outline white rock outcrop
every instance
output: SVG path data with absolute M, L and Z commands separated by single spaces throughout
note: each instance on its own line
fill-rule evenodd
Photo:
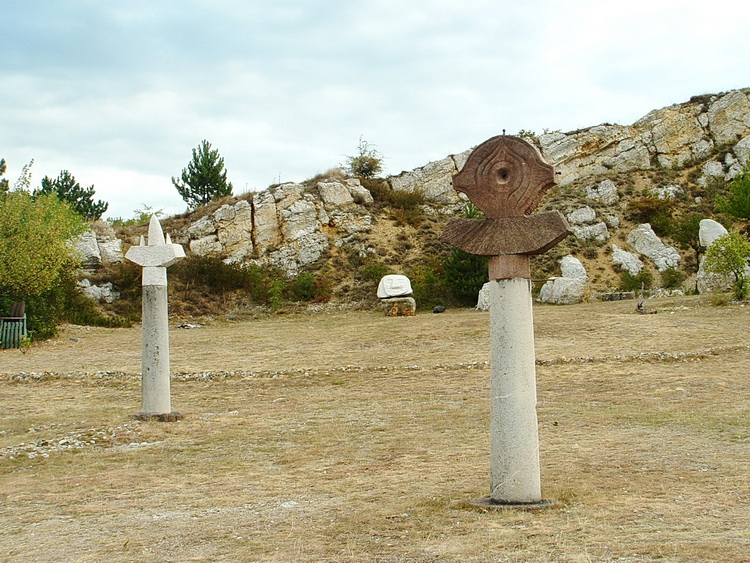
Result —
M 678 266 L 681 258 L 679 252 L 672 247 L 665 245 L 657 235 L 653 231 L 649 223 L 644 223 L 635 228 L 627 237 L 627 241 L 637 252 L 651 260 L 654 264 L 659 272 Z
M 720 223 L 711 219 L 704 219 L 699 222 L 699 240 L 701 245 L 706 248 L 710 247 L 716 239 L 728 233 L 727 229 Z
M 541 289 L 537 301 L 545 303 L 558 304 L 573 304 L 581 301 L 587 290 L 588 276 L 580 260 L 570 255 L 562 258 L 560 262 L 562 276 L 550 278 Z
M 640 273 L 644 266 L 644 264 L 636 254 L 620 249 L 617 245 L 613 244 L 612 247 L 612 259 L 615 264 L 620 266 L 624 270 L 634 276 Z

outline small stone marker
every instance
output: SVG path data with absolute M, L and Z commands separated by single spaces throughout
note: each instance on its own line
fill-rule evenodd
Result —
M 476 502 L 488 506 L 543 506 L 549 504 L 541 498 L 538 434 L 536 407 L 536 384 L 530 265 L 530 255 L 541 254 L 563 240 L 570 232 L 565 218 L 558 210 L 531 215 L 548 189 L 554 185 L 554 170 L 544 160 L 536 147 L 517 137 L 501 135 L 492 138 L 473 149 L 463 169 L 453 177 L 454 189 L 464 193 L 485 214 L 485 219 L 453 219 L 445 228 L 441 239 L 469 253 L 489 256 L 490 333 L 491 347 L 491 419 L 490 423 L 491 475 L 490 497 Z
M 132 246 L 125 255 L 127 259 L 143 267 L 142 278 L 143 293 L 142 298 L 142 402 L 141 411 L 134 417 L 142 419 L 156 419 L 164 421 L 179 420 L 183 416 L 171 410 L 169 352 L 169 339 L 167 285 L 167 273 L 166 268 L 185 256 L 182 246 L 171 242 L 169 235 L 165 238 L 160 224 L 155 215 L 150 220 L 147 246 L 142 236 L 139 246 Z

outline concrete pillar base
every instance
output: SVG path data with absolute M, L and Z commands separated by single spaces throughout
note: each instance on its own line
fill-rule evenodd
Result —
M 515 510 L 530 511 L 559 507 L 561 504 L 553 500 L 543 499 L 537 502 L 523 503 L 499 503 L 494 501 L 489 497 L 485 497 L 470 501 L 470 505 L 489 510 Z
M 161 414 L 141 413 L 137 413 L 130 416 L 132 419 L 144 421 L 172 422 L 178 421 L 183 419 L 185 417 L 180 413 L 173 412 L 169 413 Z

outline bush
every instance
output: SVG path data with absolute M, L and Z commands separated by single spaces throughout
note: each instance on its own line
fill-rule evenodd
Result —
M 441 265 L 424 264 L 414 268 L 410 271 L 408 276 L 411 282 L 413 292 L 413 296 L 419 308 L 431 308 L 437 305 L 444 305 L 450 301 L 451 294 L 446 282 L 444 274 Z
M 479 292 L 484 284 L 488 281 L 488 266 L 486 257 L 470 254 L 457 248 L 453 248 L 443 264 L 446 284 L 454 298 L 463 305 L 472 306 L 476 304 Z
M 642 289 L 647 289 L 651 288 L 653 281 L 653 277 L 649 272 L 642 270 L 639 274 L 633 275 L 627 271 L 623 271 L 620 275 L 620 291 L 638 291 Z
M 673 205 L 670 201 L 651 198 L 644 198 L 631 201 L 628 205 L 626 215 L 629 220 L 639 223 L 649 223 L 656 234 L 660 236 L 665 236 L 670 234 L 672 229 L 672 211 Z
M 662 287 L 668 289 L 672 289 L 679 288 L 686 277 L 685 273 L 675 268 L 668 268 L 661 273 L 661 281 Z

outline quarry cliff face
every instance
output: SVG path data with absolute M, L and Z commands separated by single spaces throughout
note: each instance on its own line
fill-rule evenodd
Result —
M 552 132 L 527 137 L 555 168 L 557 184 L 542 201 L 542 207 L 564 212 L 573 232 L 556 250 L 536 258 L 535 278 L 560 275 L 563 256 L 575 255 L 587 273 L 587 293 L 617 288 L 621 271 L 636 273 L 644 269 L 653 274 L 656 287 L 665 269 L 677 268 L 693 277 L 699 270 L 693 250 L 681 248 L 667 236 L 660 237 L 629 212 L 633 203 L 645 199 L 668 201 L 675 218 L 697 213 L 709 220 L 714 211 L 713 196 L 744 168 L 750 157 L 750 88 L 719 94 L 694 97 L 688 102 L 652 111 L 631 125 L 604 124 L 568 133 Z M 438 236 L 451 216 L 462 215 L 467 199 L 453 189 L 452 178 L 464 165 L 471 149 L 385 179 L 374 196 L 359 180 L 345 177 L 340 170 L 320 179 L 279 185 L 207 205 L 189 216 L 164 220 L 166 229 L 194 256 L 216 256 L 228 263 L 252 263 L 280 268 L 292 277 L 303 271 L 325 268 L 343 285 L 357 286 L 354 264 L 363 260 L 376 260 L 394 273 L 409 273 L 449 252 Z M 89 268 L 120 261 L 123 249 L 114 232 L 92 234 L 80 244 Z M 419 193 L 419 221 L 403 221 L 393 207 L 394 197 L 384 197 L 382 189 L 392 196 L 404 191 Z M 125 246 L 138 243 L 136 233 L 124 238 Z M 650 232 L 648 246 L 636 234 Z

